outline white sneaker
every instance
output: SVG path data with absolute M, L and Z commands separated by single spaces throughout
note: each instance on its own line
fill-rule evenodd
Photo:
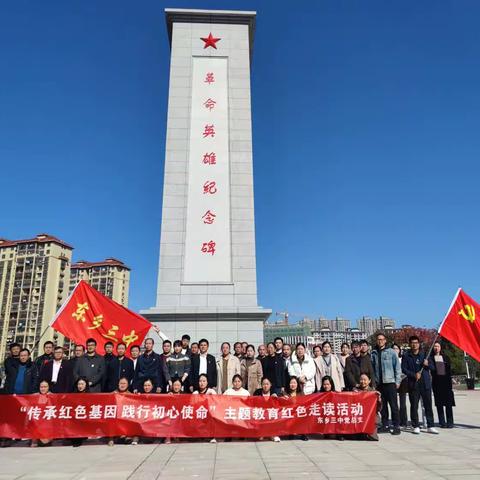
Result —
M 433 434 L 439 434 L 438 430 L 436 429 L 437 428 L 431 427 L 427 429 L 427 432 Z
M 420 434 L 420 429 L 419 427 L 416 427 L 413 429 L 413 433 L 416 434 Z
M 279 437 L 278 436 L 274 436 L 273 438 L 272 436 L 272 440 L 275 442 L 279 442 L 281 441 Z
M 217 443 L 217 440 L 214 438 L 213 437 L 210 441 L 210 443 Z

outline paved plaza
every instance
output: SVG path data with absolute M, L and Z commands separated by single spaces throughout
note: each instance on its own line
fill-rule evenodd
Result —
M 79 480 L 102 479 L 119 480 L 123 479 L 152 480 L 159 478 L 178 479 L 256 480 L 271 479 L 275 480 L 304 478 L 321 479 L 359 478 L 426 479 L 480 479 L 480 391 L 470 392 L 463 391 L 456 394 L 455 418 L 458 426 L 452 430 L 440 430 L 439 436 L 423 433 L 417 436 L 408 431 L 397 437 L 382 433 L 378 442 L 322 440 L 269 442 L 234 441 L 229 443 L 189 443 L 138 445 L 118 445 L 111 447 L 101 444 L 83 446 L 79 448 L 60 446 L 31 449 L 24 441 L 20 446 L 0 449 L 0 480 L 66 479 Z

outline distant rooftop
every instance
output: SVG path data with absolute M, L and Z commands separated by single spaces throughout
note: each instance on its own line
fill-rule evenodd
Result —
M 116 266 L 124 268 L 128 270 L 131 269 L 120 260 L 112 257 L 111 257 L 102 261 L 96 262 L 91 262 L 84 260 L 80 260 L 72 264 L 71 269 L 87 269 L 92 267 L 103 266 Z
M 10 247 L 22 244 L 31 243 L 55 243 L 71 250 L 73 250 L 74 247 L 61 240 L 54 236 L 44 233 L 40 233 L 35 238 L 27 239 L 13 240 L 9 240 L 4 238 L 0 238 L 0 248 L 5 247 Z

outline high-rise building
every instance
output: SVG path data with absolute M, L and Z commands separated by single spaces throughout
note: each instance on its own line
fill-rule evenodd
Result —
M 333 330 L 341 332 L 345 332 L 349 330 L 351 328 L 351 324 L 350 320 L 342 318 L 343 317 L 336 317 L 335 319 L 330 321 L 331 323 L 330 328 Z
M 55 340 L 59 343 L 63 343 L 63 337 L 47 326 L 68 295 L 68 284 L 70 276 L 70 266 L 73 247 L 53 236 L 46 234 L 39 234 L 34 239 L 12 240 L 0 239 L 0 359 L 4 359 L 9 343 L 16 341 L 36 354 L 45 340 Z
M 103 261 L 97 262 L 90 262 L 83 260 L 78 261 L 71 266 L 70 283 L 70 293 L 80 280 L 84 280 L 101 293 L 126 307 L 128 306 L 129 287 L 130 275 L 130 268 L 121 261 L 114 258 L 108 258 Z
M 364 331 L 367 337 L 371 336 L 377 331 L 391 328 L 395 328 L 395 321 L 389 317 L 385 317 L 381 316 L 379 318 L 365 317 L 365 316 L 358 320 L 357 326 L 359 330 Z

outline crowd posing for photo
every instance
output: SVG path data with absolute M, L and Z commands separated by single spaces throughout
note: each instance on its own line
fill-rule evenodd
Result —
M 381 423 L 377 431 L 399 435 L 403 429 L 411 428 L 411 433 L 420 434 L 419 403 L 423 405 L 428 433 L 439 434 L 435 427 L 432 403 L 432 390 L 440 428 L 454 428 L 453 411 L 454 399 L 449 358 L 443 353 L 441 343 L 436 341 L 429 356 L 422 350 L 420 338 L 413 336 L 409 338 L 409 348 L 404 351 L 397 345 L 388 346 L 384 333 L 378 333 L 372 349 L 366 340 L 342 345 L 340 354 L 334 354 L 328 341 L 314 347 L 311 354 L 302 342 L 293 347 L 278 337 L 273 342 L 255 347 L 245 342 L 235 342 L 232 353 L 230 343 L 224 342 L 218 359 L 209 352 L 209 341 L 204 339 L 191 343 L 188 334 L 175 341 L 163 340 L 161 355 L 154 351 L 154 339 L 145 339 L 143 349 L 138 345 L 130 346 L 127 358 L 127 344 L 107 342 L 104 346 L 105 355 L 98 354 L 96 340 L 88 339 L 85 346 L 76 344 L 72 358 L 67 359 L 63 348 L 48 341 L 43 344 L 43 354 L 33 361 L 29 350 L 14 342 L 9 347 L 9 354 L 4 363 L 5 378 L 2 390 L 4 394 L 25 395 L 29 394 L 46 395 L 65 393 L 94 393 L 103 392 L 180 395 L 187 393 L 204 395 L 273 396 L 291 398 L 318 392 L 343 391 L 357 392 L 377 391 Z M 107 438 L 107 444 L 151 442 L 155 439 L 133 438 Z M 36 439 L 31 442 L 32 447 L 51 444 L 52 439 Z M 406 400 L 408 394 L 410 405 L 410 428 L 408 424 Z M 87 439 L 81 438 L 70 441 L 77 448 Z M 325 435 L 322 437 L 342 440 L 349 436 Z M 370 440 L 379 440 L 375 433 L 360 437 Z M 306 435 L 293 435 L 287 438 L 309 439 Z M 12 445 L 12 439 L 3 439 L 2 446 Z M 271 439 L 279 443 L 280 438 L 276 436 Z M 166 438 L 164 443 L 170 443 L 173 439 Z

